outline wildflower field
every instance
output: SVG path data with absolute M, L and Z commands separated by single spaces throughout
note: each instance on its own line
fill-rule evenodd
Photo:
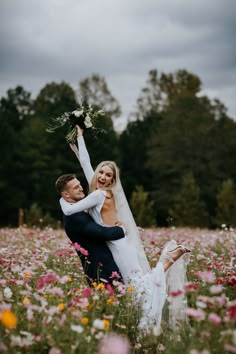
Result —
M 138 321 L 140 314 L 137 308 L 132 305 L 131 299 L 133 288 L 126 288 L 116 281 L 113 288 L 104 288 L 104 284 L 94 284 L 90 289 L 85 280 L 78 257 L 63 230 L 54 230 L 50 228 L 38 229 L 22 227 L 17 229 L 3 228 L 0 232 L 0 353 L 38 353 L 61 354 L 82 353 L 80 354 L 111 353 L 109 346 L 117 347 L 119 354 L 137 353 L 198 354 L 209 354 L 236 353 L 236 302 L 235 291 L 236 277 L 234 265 L 236 250 L 236 232 L 230 228 L 216 231 L 181 229 L 167 229 L 143 230 L 141 234 L 150 263 L 155 265 L 165 243 L 171 239 L 186 245 L 193 250 L 189 261 L 185 288 L 189 305 L 186 310 L 187 322 L 181 323 L 175 328 L 168 328 L 164 321 L 162 328 L 162 334 L 157 334 L 155 327 L 152 333 L 145 335 L 138 332 Z M 169 296 L 178 296 L 178 291 Z

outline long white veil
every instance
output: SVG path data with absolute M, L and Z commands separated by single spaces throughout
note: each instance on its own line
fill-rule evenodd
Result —
M 132 246 L 136 247 L 139 263 L 143 271 L 143 274 L 146 274 L 150 270 L 150 266 L 145 253 L 142 242 L 140 238 L 139 232 L 135 222 L 131 211 L 128 203 L 122 186 L 120 180 L 118 180 L 115 190 L 115 198 L 117 213 L 118 220 L 123 222 L 126 225 L 128 241 L 130 242 Z

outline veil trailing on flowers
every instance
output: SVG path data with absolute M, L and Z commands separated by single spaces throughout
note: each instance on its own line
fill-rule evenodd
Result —
M 138 229 L 135 222 L 131 211 L 128 203 L 122 186 L 120 180 L 118 180 L 117 183 L 114 194 L 115 194 L 115 199 L 117 212 L 117 216 L 118 220 L 124 222 L 127 232 L 128 241 L 132 244 L 132 246 L 136 247 L 139 262 L 144 274 L 150 270 L 150 266 L 145 253 L 139 233 Z
M 187 302 L 184 287 L 186 280 L 187 255 L 184 255 L 177 260 L 168 270 L 166 273 L 166 288 L 168 296 L 167 297 L 167 311 L 164 318 L 171 327 L 175 327 L 179 321 L 186 320 L 185 310 L 187 306 Z M 124 222 L 126 227 L 128 240 L 132 246 L 136 247 L 139 262 L 144 274 L 150 271 L 150 266 L 145 253 L 140 237 L 139 232 L 134 219 L 121 184 L 120 180 L 118 180 L 115 190 L 115 197 L 118 220 Z M 171 251 L 177 247 L 177 244 L 175 240 L 170 240 L 164 247 L 159 262 L 163 262 L 165 256 L 167 252 Z M 159 299 L 153 299 L 154 303 Z

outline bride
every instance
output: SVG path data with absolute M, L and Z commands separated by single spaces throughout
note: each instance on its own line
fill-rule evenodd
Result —
M 94 173 L 83 137 L 83 131 L 77 126 L 77 137 L 79 152 L 75 145 L 70 145 L 80 162 L 87 180 L 90 186 L 89 190 L 90 194 L 84 199 L 72 204 L 61 198 L 60 202 L 63 213 L 68 215 L 85 210 L 92 216 L 95 222 L 104 226 L 110 226 L 119 225 L 121 220 L 123 224 L 124 222 L 127 233 L 126 237 L 115 241 L 108 241 L 107 244 L 122 275 L 125 284 L 129 284 L 134 286 L 134 299 L 142 308 L 142 317 L 140 323 L 140 327 L 144 329 L 157 324 L 159 328 L 162 317 L 162 310 L 166 300 L 166 284 L 170 291 L 171 289 L 167 281 L 167 274 L 170 279 L 174 273 L 172 289 L 178 286 L 178 290 L 183 288 L 184 276 L 184 259 L 180 262 L 182 254 L 190 252 L 184 245 L 177 245 L 175 241 L 171 241 L 165 246 L 160 260 L 156 266 L 151 270 L 140 239 L 139 234 L 120 182 L 118 169 L 116 165 L 113 161 L 104 161 L 99 164 Z M 180 300 L 178 298 L 178 304 L 171 304 L 170 318 L 172 322 L 175 322 L 184 305 L 182 296 Z M 172 267 L 174 272 L 171 272 Z

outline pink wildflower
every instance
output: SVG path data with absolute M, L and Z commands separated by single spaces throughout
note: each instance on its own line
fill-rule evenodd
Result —
M 37 290 L 41 289 L 43 286 L 53 283 L 57 281 L 57 275 L 54 273 L 49 273 L 46 275 L 44 275 L 40 277 L 37 283 Z
M 82 297 L 87 298 L 91 295 L 92 291 L 92 288 L 88 287 L 84 289 L 82 295 Z
M 68 256 L 72 255 L 74 251 L 72 250 L 71 250 L 67 249 L 69 250 L 64 250 L 56 251 L 55 254 L 57 256 Z
M 227 283 L 227 285 L 231 286 L 235 286 L 236 284 L 236 275 L 231 275 L 233 276 L 228 277 L 226 281 Z
M 119 278 L 117 279 L 121 278 L 118 272 L 114 271 L 113 271 L 110 277 L 111 279 L 114 278 Z
M 212 294 L 217 294 L 221 292 L 222 292 L 223 288 L 221 285 L 212 285 L 210 288 L 211 295 Z
M 76 242 L 77 243 L 70 243 L 73 248 L 82 254 L 82 255 L 87 256 L 89 255 L 88 251 L 82 247 Z
M 175 297 L 176 297 L 182 294 L 184 292 L 182 290 L 178 290 L 176 291 L 170 292 L 170 296 Z
M 230 320 L 235 321 L 236 321 L 236 301 L 232 301 L 234 302 L 230 302 L 227 310 L 227 313 L 230 319 Z
M 224 347 L 226 351 L 227 349 L 227 352 L 236 353 L 236 346 L 228 344 L 225 344 Z
M 188 292 L 194 291 L 199 289 L 201 287 L 193 282 L 187 282 L 186 284 L 185 282 L 184 289 L 187 293 Z
M 109 294 L 112 295 L 114 294 L 114 290 L 111 284 L 107 283 L 109 284 L 106 284 L 106 289 L 107 289 Z
M 224 347 L 225 350 L 231 352 L 232 353 L 236 353 L 236 346 L 231 345 L 229 344 L 225 344 Z
M 184 311 L 187 315 L 194 318 L 199 321 L 204 320 L 206 315 L 206 314 L 203 310 L 199 309 L 190 308 L 186 308 Z
M 57 348 L 54 347 L 50 349 L 49 354 L 61 354 L 61 350 Z
M 115 334 L 116 333 L 112 333 L 106 336 L 105 336 L 103 340 L 101 341 L 99 350 L 99 354 L 130 354 L 130 346 L 129 342 L 127 338 L 123 336 Z
M 216 326 L 221 324 L 222 320 L 220 316 L 219 316 L 215 313 L 210 313 L 208 316 L 208 320 L 214 324 L 215 326 L 216 324 Z
M 209 283 L 213 283 L 215 280 L 215 276 L 214 272 L 210 271 L 201 271 L 203 272 L 199 272 L 198 275 L 200 279 L 204 281 Z

